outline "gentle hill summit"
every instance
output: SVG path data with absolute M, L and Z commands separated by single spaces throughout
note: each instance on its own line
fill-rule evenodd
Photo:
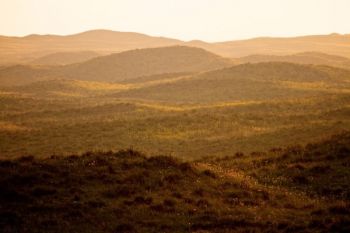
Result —
M 51 66 L 58 65 L 64 65 L 83 62 L 96 57 L 101 55 L 100 54 L 92 51 L 81 51 L 77 52 L 59 52 L 51 54 L 46 55 L 33 60 L 34 61 L 30 61 L 30 64 L 39 65 L 47 65 Z
M 184 46 L 173 46 L 167 47 L 133 50 L 95 58 L 85 62 L 70 65 L 55 67 L 37 67 L 15 66 L 0 70 L 0 84 L 9 84 L 12 80 L 16 80 L 12 85 L 23 83 L 28 83 L 32 79 L 36 80 L 44 76 L 47 79 L 56 79 L 58 78 L 95 81 L 114 82 L 146 76 L 165 73 L 184 72 L 197 72 L 218 69 L 232 65 L 230 60 L 211 53 L 199 48 L 188 47 Z
M 289 62 L 303 64 L 326 65 L 343 68 L 350 69 L 350 59 L 344 57 L 332 55 L 316 52 L 306 52 L 302 53 L 299 53 L 291 55 L 282 56 L 268 55 L 254 55 L 243 57 L 236 59 L 237 62 L 246 63 L 272 62 Z
M 197 48 L 182 46 L 174 46 L 172 47 L 153 48 L 147 49 L 133 50 L 93 59 L 84 63 L 71 65 L 64 68 L 65 73 L 68 77 L 76 79 L 102 81 L 116 81 L 136 78 L 142 76 L 146 76 L 165 73 L 182 72 L 195 72 L 212 70 L 230 66 L 231 64 L 230 60 L 221 57 L 201 49 Z

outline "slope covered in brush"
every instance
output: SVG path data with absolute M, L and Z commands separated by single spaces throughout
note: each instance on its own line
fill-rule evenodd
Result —
M 195 75 L 175 81 L 122 92 L 115 94 L 116 97 L 123 97 L 171 102 L 191 102 L 195 103 L 206 102 L 235 101 L 240 101 L 255 100 L 255 101 L 276 99 L 297 98 L 317 95 L 317 94 L 334 90 L 342 89 L 346 91 L 349 87 L 350 72 L 346 70 L 329 67 L 315 66 L 276 62 L 269 63 L 245 64 L 223 69 Z

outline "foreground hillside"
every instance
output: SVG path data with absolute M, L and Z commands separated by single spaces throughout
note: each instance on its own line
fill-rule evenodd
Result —
M 147 157 L 132 150 L 113 152 L 86 153 L 80 156 L 74 155 L 63 157 L 52 156 L 45 159 L 37 159 L 28 156 L 13 160 L 0 160 L 0 227 L 3 232 L 204 232 L 348 232 L 350 228 L 349 178 L 350 138 L 349 133 L 343 133 L 326 140 L 298 148 L 277 149 L 264 153 L 256 153 L 248 156 L 238 153 L 233 157 L 222 159 L 206 159 L 193 163 L 185 163 L 168 156 Z M 280 169 L 288 171 L 281 174 Z M 327 177 L 323 174 L 327 168 Z

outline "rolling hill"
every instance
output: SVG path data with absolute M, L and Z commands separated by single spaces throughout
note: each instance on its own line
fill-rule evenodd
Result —
M 70 79 L 96 81 L 109 82 L 114 82 L 146 76 L 165 73 L 184 72 L 196 72 L 205 71 L 222 68 L 232 65 L 231 61 L 211 53 L 199 48 L 188 47 L 184 46 L 173 46 L 171 47 L 154 48 L 134 50 L 94 58 L 85 62 L 63 66 L 49 67 L 33 67 L 20 65 L 7 67 L 7 68 L 0 70 L 0 84 L 13 84 L 13 85 L 31 82 L 32 78 L 35 82 L 39 79 Z
M 282 56 L 270 55 L 252 55 L 244 57 L 238 58 L 234 61 L 242 63 L 250 63 L 271 62 L 287 62 L 303 64 L 325 65 L 349 69 L 350 69 L 350 59 L 344 57 L 331 55 L 326 54 L 317 52 L 304 52 L 300 53 L 291 55 Z
M 115 97 L 179 103 L 202 103 L 228 101 L 259 101 L 275 99 L 297 98 L 318 95 L 319 93 L 328 92 L 338 88 L 347 91 L 349 87 L 350 71 L 330 67 L 303 65 L 288 63 L 273 62 L 269 63 L 245 64 L 194 75 L 181 79 L 167 83 L 163 83 L 143 88 L 128 90 L 115 94 Z

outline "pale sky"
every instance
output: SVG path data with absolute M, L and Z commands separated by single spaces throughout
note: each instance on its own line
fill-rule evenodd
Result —
M 162 36 L 186 40 L 198 39 L 208 41 L 221 41 L 266 36 L 284 37 L 317 34 L 329 34 L 334 32 L 344 34 L 350 34 L 350 0 L 122 0 L 0 0 L 0 35 L 21 36 L 32 34 L 58 34 L 62 35 L 73 34 L 92 29 L 108 29 L 116 31 L 133 31 L 155 36 Z

